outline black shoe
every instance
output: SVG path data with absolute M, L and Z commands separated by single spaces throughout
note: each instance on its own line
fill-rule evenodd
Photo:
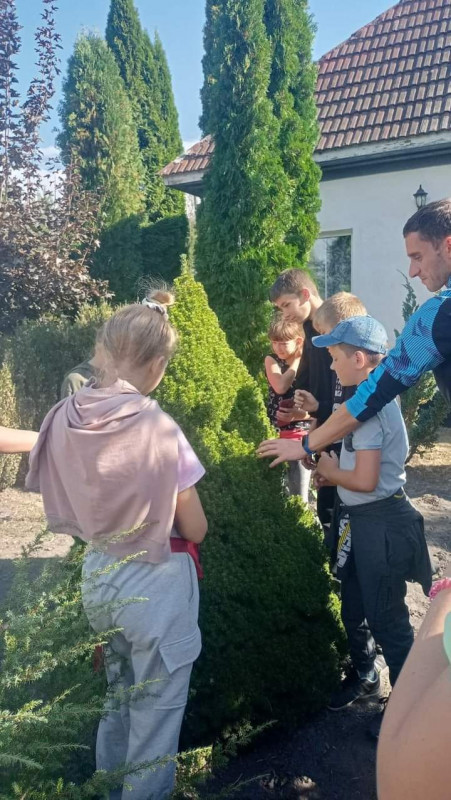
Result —
M 389 697 L 384 697 L 379 700 L 380 706 L 380 710 L 375 714 L 371 720 L 367 729 L 367 733 L 370 738 L 376 741 L 378 741 L 383 718 L 385 712 Z
M 355 670 L 352 674 L 343 680 L 338 690 L 333 694 L 330 702 L 327 706 L 329 710 L 338 711 L 349 706 L 358 700 L 363 700 L 371 698 L 379 698 L 380 688 L 380 677 L 378 673 L 376 681 L 370 681 L 366 679 L 361 679 Z

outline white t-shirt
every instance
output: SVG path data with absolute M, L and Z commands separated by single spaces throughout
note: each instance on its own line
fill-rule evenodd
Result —
M 372 502 L 391 496 L 406 482 L 405 463 L 409 447 L 407 432 L 400 408 L 395 399 L 389 403 L 375 416 L 365 422 L 357 429 L 343 439 L 340 458 L 340 468 L 344 470 L 354 470 L 356 459 L 355 451 L 364 450 L 381 450 L 380 474 L 378 484 L 373 492 L 355 492 L 337 486 L 338 493 L 342 502 L 349 506 Z

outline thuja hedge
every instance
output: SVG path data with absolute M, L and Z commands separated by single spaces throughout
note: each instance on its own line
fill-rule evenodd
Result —
M 185 729 L 194 742 L 242 720 L 294 719 L 323 705 L 337 678 L 343 641 L 320 532 L 312 516 L 298 498 L 287 499 L 281 491 L 280 472 L 255 458 L 256 443 L 271 434 L 261 393 L 244 366 L 230 348 L 201 286 L 186 269 L 175 283 L 177 301 L 170 314 L 181 336 L 178 351 L 157 394 L 160 403 L 181 425 L 208 471 L 198 488 L 209 520 L 209 533 L 202 548 L 205 576 L 201 586 L 201 626 L 204 644 L 202 654 L 195 667 Z M 91 352 L 95 329 L 111 310 L 105 307 L 83 312 L 74 323 L 48 319 L 23 325 L 11 345 L 12 368 L 21 407 L 28 407 L 29 419 L 37 426 L 47 409 L 58 399 L 60 381 L 67 370 Z

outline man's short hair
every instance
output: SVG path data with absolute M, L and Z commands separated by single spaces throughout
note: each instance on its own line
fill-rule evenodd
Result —
M 294 320 L 286 320 L 280 315 L 276 315 L 271 321 L 268 331 L 268 337 L 270 341 L 283 342 L 288 342 L 300 337 L 304 337 L 304 333 L 302 324 Z
M 348 292 L 339 292 L 326 299 L 313 316 L 313 327 L 317 330 L 322 330 L 327 327 L 333 328 L 341 321 L 354 316 L 366 315 L 367 311 L 361 300 L 355 295 Z
M 293 294 L 301 297 L 303 289 L 308 289 L 313 296 L 320 297 L 315 283 L 305 270 L 297 268 L 284 270 L 278 277 L 272 286 L 269 292 L 269 300 L 273 303 L 279 299 L 282 295 L 289 294 Z
M 451 236 L 451 199 L 449 198 L 430 203 L 420 209 L 408 220 L 403 229 L 403 233 L 404 237 L 411 233 L 418 233 L 421 238 L 432 243 L 437 247 L 446 237 Z

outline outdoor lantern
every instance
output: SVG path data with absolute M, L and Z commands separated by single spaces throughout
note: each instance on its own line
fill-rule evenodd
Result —
M 416 204 L 417 208 L 419 209 L 423 208 L 426 204 L 428 193 L 423 189 L 420 183 L 419 189 L 413 194 Z

